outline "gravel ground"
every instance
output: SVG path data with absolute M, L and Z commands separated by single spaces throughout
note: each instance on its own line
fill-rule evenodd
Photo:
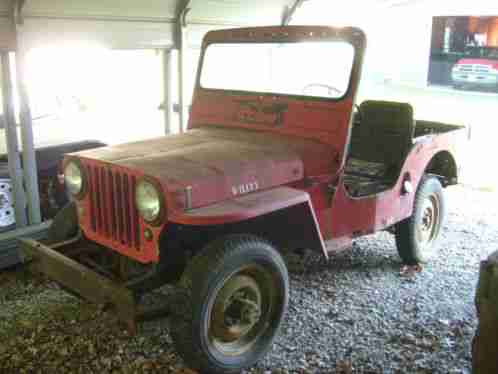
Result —
M 301 254 L 286 254 L 291 276 L 291 303 L 282 331 L 268 356 L 247 373 L 470 373 L 470 345 L 476 324 L 473 300 L 478 273 L 479 261 L 498 248 L 498 194 L 459 187 L 448 189 L 448 220 L 442 235 L 442 248 L 437 259 L 418 273 L 400 274 L 402 265 L 397 255 L 393 236 L 383 233 L 357 240 L 351 250 L 337 255 L 328 262 L 308 250 Z M 141 324 L 137 335 L 131 338 L 119 326 L 112 315 L 94 306 L 83 303 L 65 293 L 52 283 L 38 278 L 23 278 L 19 272 L 0 272 L 0 373 L 191 373 L 173 351 L 166 318 Z M 149 296 L 149 300 L 167 293 L 166 289 Z

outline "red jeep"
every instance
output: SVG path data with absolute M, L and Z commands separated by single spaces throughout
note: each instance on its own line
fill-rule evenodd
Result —
M 386 229 L 395 235 L 400 256 L 407 265 L 426 261 L 434 252 L 444 218 L 443 187 L 457 183 L 458 170 L 453 151 L 461 126 L 414 120 L 412 107 L 406 103 L 371 101 L 355 104 L 365 47 L 365 34 L 357 28 L 287 26 L 239 29 L 209 32 L 204 41 L 187 133 L 66 155 L 64 162 L 65 181 L 75 200 L 55 219 L 47 243 L 24 240 L 23 245 L 27 263 L 91 302 L 113 304 L 119 316 L 133 328 L 140 294 L 170 282 L 178 287 L 171 306 L 171 333 L 177 349 L 188 365 L 204 373 L 234 373 L 255 363 L 270 348 L 288 305 L 289 285 L 286 265 L 278 251 L 308 248 L 321 252 L 326 259 L 351 245 L 353 238 Z

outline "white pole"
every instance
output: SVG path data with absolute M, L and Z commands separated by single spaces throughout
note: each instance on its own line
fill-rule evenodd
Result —
M 162 109 L 164 112 L 164 118 L 165 134 L 170 134 L 173 132 L 172 119 L 173 118 L 172 111 L 173 107 L 172 88 L 172 68 L 173 64 L 172 57 L 172 51 L 166 49 L 162 51 L 163 60 L 162 58 L 163 68 L 163 100 Z
M 14 204 L 16 223 L 17 228 L 25 227 L 27 224 L 27 219 L 25 207 L 26 205 L 26 199 L 23 184 L 23 175 L 21 165 L 17 132 L 17 127 L 15 119 L 14 100 L 14 95 L 11 64 L 8 51 L 2 51 L 1 56 L 2 76 L 3 80 L 2 89 L 5 129 L 8 157 L 8 168 L 13 190 Z
M 186 58 L 187 34 L 187 27 L 182 24 L 179 24 L 180 30 L 179 29 L 180 40 L 178 54 L 178 73 L 179 105 L 180 129 L 180 133 L 182 133 L 186 130 L 187 126 L 188 118 L 188 108 L 186 96 L 186 81 L 185 77 L 186 73 Z
M 177 18 L 177 27 L 176 44 L 178 48 L 178 78 L 179 106 L 180 128 L 180 133 L 183 133 L 187 128 L 189 112 L 187 102 L 188 104 L 188 99 L 186 97 L 186 81 L 185 77 L 187 68 L 186 63 L 187 59 L 188 35 L 187 15 L 191 9 L 190 6 L 190 0 L 186 0 Z
M 40 202 L 37 172 L 37 168 L 32 123 L 32 119 L 25 79 L 25 70 L 26 64 L 25 51 L 22 44 L 22 19 L 21 14 L 22 8 L 19 4 L 23 4 L 22 0 L 21 3 L 17 4 L 14 9 L 14 17 L 13 17 L 16 34 L 16 57 L 17 79 L 17 85 L 19 94 L 21 134 L 24 178 L 26 190 L 29 222 L 32 226 L 41 222 Z

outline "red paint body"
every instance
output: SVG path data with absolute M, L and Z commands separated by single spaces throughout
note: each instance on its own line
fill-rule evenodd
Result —
M 155 262 L 159 259 L 159 236 L 163 231 L 167 236 L 169 224 L 206 226 L 237 223 L 302 204 L 309 210 L 308 220 L 312 221 L 313 230 L 305 232 L 314 238 L 325 254 L 348 246 L 352 238 L 387 228 L 411 215 L 414 194 L 403 194 L 402 186 L 407 174 L 415 188 L 433 156 L 443 151 L 453 152 L 455 132 L 433 135 L 418 139 L 407 156 L 398 180 L 394 187 L 382 193 L 361 198 L 351 198 L 344 187 L 343 178 L 352 124 L 352 114 L 360 75 L 365 42 L 364 34 L 358 28 L 334 29 L 326 27 L 308 27 L 289 26 L 218 31 L 206 35 L 203 48 L 214 42 L 255 42 L 317 40 L 346 40 L 355 46 L 356 55 L 348 92 L 342 100 L 324 100 L 268 94 L 237 93 L 196 88 L 187 133 L 83 152 L 67 156 L 67 160 L 78 157 L 87 175 L 89 192 L 79 201 L 81 229 L 87 238 L 144 263 Z M 139 216 L 134 206 L 134 190 L 137 180 L 145 176 L 157 182 L 164 194 L 166 215 L 159 226 L 147 225 Z M 267 108 L 276 104 L 286 106 L 286 111 L 280 117 L 264 111 L 253 113 L 240 103 L 248 101 L 256 108 Z M 143 233 L 147 227 L 153 232 L 152 240 L 146 240 Z M 128 187 L 120 186 L 126 178 Z

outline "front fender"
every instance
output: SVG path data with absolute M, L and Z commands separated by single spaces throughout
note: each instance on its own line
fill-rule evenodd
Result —
M 223 225 L 227 227 L 242 226 L 249 232 L 262 235 L 271 240 L 305 248 L 318 249 L 328 258 L 327 252 L 309 194 L 303 191 L 287 187 L 279 187 L 273 189 L 249 194 L 208 206 L 171 214 L 168 218 L 170 222 L 182 225 L 202 227 Z

